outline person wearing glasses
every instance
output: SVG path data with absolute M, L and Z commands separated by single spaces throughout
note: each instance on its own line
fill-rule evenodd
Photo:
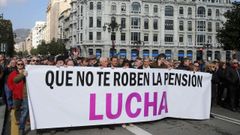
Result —
M 34 58 L 33 56 L 30 62 L 30 65 L 38 65 L 39 60 L 38 59 L 38 58 L 34 56 Z
M 19 123 L 19 127 L 20 135 L 23 135 L 25 131 L 25 124 L 28 117 L 28 110 L 27 97 L 26 84 L 26 80 L 25 78 L 27 74 L 25 70 L 24 62 L 20 59 L 18 60 L 17 61 L 17 69 L 11 72 L 8 78 L 8 80 L 7 82 L 10 89 L 12 90 L 13 94 L 13 103 L 15 114 L 16 120 L 16 124 L 18 125 Z
M 9 89 L 12 90 L 13 96 L 13 106 L 15 111 L 15 115 L 17 122 L 16 124 L 20 124 L 19 123 L 21 112 L 21 108 L 23 97 L 23 91 L 25 83 L 25 80 L 21 80 L 21 81 L 16 83 L 15 81 L 15 77 L 16 77 L 20 74 L 21 74 L 25 71 L 24 68 L 24 64 L 22 60 L 17 60 L 17 69 L 11 72 L 9 75 L 7 82 Z

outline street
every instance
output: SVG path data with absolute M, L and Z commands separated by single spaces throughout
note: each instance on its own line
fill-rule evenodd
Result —
M 66 134 L 73 135 L 106 135 L 104 134 L 111 135 L 130 135 L 134 134 L 139 135 L 157 135 L 161 134 L 168 135 L 240 135 L 240 112 L 233 112 L 218 106 L 213 108 L 212 113 L 215 117 L 208 120 L 201 121 L 195 120 L 185 120 L 178 119 L 168 118 L 161 120 L 152 122 L 138 123 L 133 124 L 133 126 L 128 126 L 125 128 L 122 127 L 122 125 L 116 125 L 114 130 L 112 130 L 107 126 L 100 128 L 98 126 L 90 127 L 68 128 L 70 129 L 67 131 L 63 129 L 57 129 L 54 135 L 62 135 Z M 47 135 L 53 133 L 54 130 L 41 130 L 40 133 Z M 28 130 L 27 135 L 34 135 L 38 133 L 35 131 L 30 131 Z

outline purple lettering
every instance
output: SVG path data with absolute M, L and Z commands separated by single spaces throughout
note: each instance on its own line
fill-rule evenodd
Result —
M 96 112 L 96 95 L 97 94 L 94 93 L 90 94 L 90 109 L 89 113 L 90 111 L 89 120 L 102 120 L 103 119 L 103 115 L 97 115 Z
M 118 96 L 118 106 L 117 113 L 115 114 L 113 114 L 111 110 L 112 110 L 112 95 L 111 93 L 107 93 L 106 98 L 106 114 L 109 119 L 115 119 L 119 118 L 122 112 L 122 93 L 119 93 Z
M 162 110 L 165 110 L 165 113 L 168 113 L 167 98 L 166 91 L 164 91 L 162 97 L 161 103 L 158 111 L 158 115 L 161 115 Z
M 137 102 L 141 102 L 141 97 L 138 93 L 134 92 L 136 93 L 131 93 L 128 97 L 126 102 L 126 106 L 124 107 L 126 107 L 126 111 L 127 115 L 131 118 L 135 118 L 136 117 L 140 114 L 141 110 L 139 107 L 134 114 L 134 112 L 132 112 L 131 107 L 131 102 L 134 97 L 137 99 Z
M 146 118 L 149 114 L 149 107 L 153 107 L 153 114 L 154 116 L 157 115 L 157 98 L 158 100 L 157 96 L 158 98 L 158 93 L 156 92 L 154 92 L 154 98 L 152 102 L 150 101 L 149 100 L 149 93 L 145 93 L 144 109 L 144 115 Z

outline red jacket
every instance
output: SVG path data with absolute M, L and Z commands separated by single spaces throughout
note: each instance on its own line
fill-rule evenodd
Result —
M 19 74 L 17 70 L 15 70 L 11 72 L 8 78 L 7 83 L 8 86 L 11 91 L 12 91 L 13 95 L 13 99 L 17 100 L 15 99 L 22 100 L 23 98 L 23 92 L 24 86 L 24 82 L 22 79 L 19 83 L 15 83 L 14 80 L 14 78 Z

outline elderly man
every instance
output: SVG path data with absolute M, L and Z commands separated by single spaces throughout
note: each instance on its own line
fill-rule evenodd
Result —
M 239 98 L 240 82 L 240 78 L 239 63 L 237 59 L 233 59 L 231 62 L 231 67 L 230 67 L 227 69 L 226 78 L 229 85 L 227 86 L 229 86 L 228 93 L 229 91 L 230 106 L 232 111 L 237 111 L 237 108 L 239 104 Z
M 150 65 L 150 58 L 149 57 L 145 57 L 143 61 L 143 69 L 147 69 L 151 68 Z
M 107 57 L 101 57 L 99 60 L 100 66 L 103 68 L 105 68 L 109 66 L 109 61 Z

